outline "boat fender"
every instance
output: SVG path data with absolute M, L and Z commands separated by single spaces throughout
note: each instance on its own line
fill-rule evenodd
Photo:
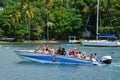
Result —
M 56 56 L 54 54 L 51 58 L 51 59 L 54 63 L 56 60 Z

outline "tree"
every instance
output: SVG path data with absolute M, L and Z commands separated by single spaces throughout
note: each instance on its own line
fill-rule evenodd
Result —
M 21 1 L 21 7 L 20 7 L 23 20 L 26 22 L 27 31 L 28 35 L 28 39 L 30 40 L 30 33 L 31 35 L 30 29 L 31 31 L 30 24 L 30 19 L 34 18 L 34 7 L 31 5 L 30 4 L 29 0 L 23 0 L 25 1 Z
M 4 7 L 4 11 L 0 11 L 0 35 L 2 36 L 11 37 L 15 37 L 16 40 L 30 39 L 33 40 L 45 38 L 49 39 L 47 40 L 54 38 L 60 40 L 66 40 L 68 39 L 67 35 L 68 36 L 72 35 L 77 36 L 78 39 L 81 38 L 82 35 L 81 35 L 83 31 L 86 24 L 86 22 L 89 16 L 87 15 L 90 15 L 89 21 L 87 27 L 88 30 L 93 34 L 95 34 L 96 30 L 96 1 L 98 0 L 72 0 L 74 1 L 68 0 L 16 0 L 18 1 L 12 0 L 1 0 L 0 3 L 1 5 L 1 2 Z M 100 0 L 100 10 L 99 23 L 99 32 L 111 33 L 118 34 L 116 35 L 120 36 L 119 28 L 120 22 L 120 13 L 119 8 L 120 8 L 118 0 L 111 0 L 113 1 L 107 0 Z M 52 26 L 51 24 L 52 22 Z
M 49 22 L 49 18 L 50 10 L 54 4 L 53 0 L 46 0 L 46 7 L 48 11 L 47 10 L 46 21 L 47 33 L 47 40 L 49 40 L 49 25 L 47 25 Z

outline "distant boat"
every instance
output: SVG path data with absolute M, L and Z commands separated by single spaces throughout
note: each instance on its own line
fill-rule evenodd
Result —
M 99 34 L 98 31 L 98 27 L 99 13 L 99 0 L 97 0 L 97 18 L 96 31 L 96 40 L 81 40 L 81 43 L 85 46 L 93 46 L 106 47 L 120 47 L 120 42 L 113 41 L 103 40 L 98 40 L 99 37 L 110 39 L 117 39 L 117 37 L 113 34 Z
M 82 44 L 85 46 L 92 46 L 105 47 L 120 47 L 120 42 L 113 41 L 103 40 L 81 40 Z M 109 39 L 117 39 L 117 37 L 115 35 L 111 34 L 99 34 L 96 36 Z
M 50 54 L 48 53 L 49 54 L 41 53 L 37 53 L 33 50 L 16 50 L 15 53 L 20 57 L 23 59 L 37 62 L 44 63 L 52 63 L 67 64 L 75 64 L 88 65 L 92 65 L 107 64 L 111 64 L 112 58 L 111 56 L 103 56 L 101 60 L 95 59 L 93 61 L 86 59 L 81 59 L 67 56 L 63 55 Z
M 86 40 L 82 41 L 82 44 L 85 46 L 90 46 L 103 47 L 120 47 L 120 42 L 114 42 L 106 40 Z
M 77 43 L 76 36 L 69 36 L 69 43 Z
M 0 6 L 0 10 L 4 10 L 4 7 L 2 6 Z

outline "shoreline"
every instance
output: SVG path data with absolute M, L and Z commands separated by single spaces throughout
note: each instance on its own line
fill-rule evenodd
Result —
M 20 42 L 18 41 L 19 42 L 15 41 L 0 41 L 0 44 L 11 43 L 69 43 L 69 41 L 56 40 L 44 40 L 46 41 L 40 40 L 32 40 L 34 41 L 30 40 L 27 40 L 23 41 Z
M 65 40 L 26 40 L 24 41 L 20 41 L 22 42 L 16 41 L 0 41 L 0 44 L 11 43 L 42 43 L 40 44 L 45 43 L 69 43 L 69 41 Z M 81 43 L 80 39 L 79 41 L 78 39 L 76 43 Z M 115 40 L 115 42 L 120 42 L 120 40 Z

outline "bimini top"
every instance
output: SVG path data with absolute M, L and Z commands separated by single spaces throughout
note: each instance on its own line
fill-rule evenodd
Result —
M 105 37 L 109 39 L 118 39 L 118 37 L 117 37 L 113 34 L 106 34 L 102 33 L 101 35 L 100 33 L 96 36 L 101 37 Z

